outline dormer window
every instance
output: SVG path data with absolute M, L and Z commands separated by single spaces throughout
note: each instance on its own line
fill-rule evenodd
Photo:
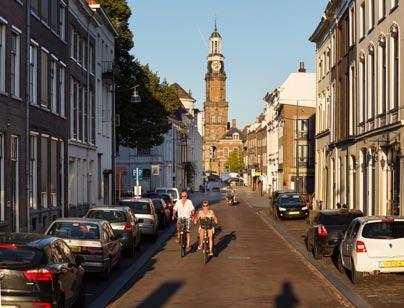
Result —
M 239 133 L 233 133 L 233 140 L 239 140 Z

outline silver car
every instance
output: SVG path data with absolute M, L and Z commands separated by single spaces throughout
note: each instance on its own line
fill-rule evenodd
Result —
M 158 236 L 158 217 L 155 208 L 151 199 L 147 198 L 127 198 L 119 201 L 119 206 L 126 206 L 130 207 L 133 212 L 134 212 L 139 224 L 140 228 L 142 234 L 151 235 L 155 241 Z
M 64 239 L 74 254 L 81 257 L 83 261 L 80 263 L 87 272 L 98 272 L 102 273 L 105 280 L 109 280 L 112 267 L 120 266 L 122 244 L 120 238 L 114 235 L 113 229 L 108 221 L 96 219 L 84 218 L 62 218 L 54 221 L 45 232 L 45 234 L 55 236 Z
M 109 221 L 116 236 L 120 236 L 124 247 L 130 256 L 134 256 L 136 248 L 138 248 L 140 244 L 141 234 L 139 225 L 137 219 L 134 214 L 130 208 L 126 206 L 118 207 L 96 207 L 92 208 L 87 212 L 86 217 L 89 218 L 101 219 Z

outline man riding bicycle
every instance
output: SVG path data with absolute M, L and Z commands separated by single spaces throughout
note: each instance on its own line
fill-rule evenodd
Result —
M 218 224 L 218 220 L 213 210 L 209 210 L 209 203 L 207 200 L 203 201 L 202 208 L 198 213 L 194 220 L 194 224 L 195 223 L 199 222 L 200 225 L 199 230 L 199 243 L 198 250 L 202 249 L 204 234 L 204 230 L 207 230 L 209 241 L 209 256 L 213 256 L 213 241 L 214 225 Z
M 179 241 L 180 235 L 181 220 L 183 219 L 185 220 L 186 232 L 186 236 L 187 240 L 186 247 L 187 252 L 191 251 L 190 250 L 190 228 L 191 220 L 195 212 L 195 209 L 191 200 L 187 199 L 187 192 L 183 191 L 181 194 L 181 199 L 177 200 L 177 201 L 173 209 L 173 214 L 172 218 L 174 221 L 177 212 L 178 213 L 177 230 L 177 241 Z
M 231 204 L 235 204 L 235 190 L 230 186 L 229 186 L 226 192 L 226 199 L 229 203 L 229 200 Z

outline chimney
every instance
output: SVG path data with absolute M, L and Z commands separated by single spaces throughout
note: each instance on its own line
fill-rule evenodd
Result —
M 232 119 L 232 128 L 236 128 L 236 119 Z
M 306 72 L 305 65 L 303 61 L 302 60 L 299 64 L 299 68 L 298 72 L 304 73 Z

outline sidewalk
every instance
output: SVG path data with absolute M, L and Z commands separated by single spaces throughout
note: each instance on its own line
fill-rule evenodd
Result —
M 245 188 L 244 191 L 240 191 L 239 196 L 247 199 L 253 207 L 261 209 L 258 211 L 269 221 L 273 228 L 277 230 L 280 235 L 304 257 L 323 274 L 326 279 L 337 285 L 345 290 L 358 295 L 358 299 L 363 303 L 375 307 L 403 307 L 402 288 L 404 281 L 404 275 L 390 274 L 383 274 L 376 276 L 365 277 L 364 281 L 358 285 L 353 285 L 346 273 L 340 273 L 337 269 L 331 257 L 325 257 L 319 261 L 313 259 L 311 252 L 306 251 L 304 240 L 309 226 L 305 220 L 296 220 L 276 221 L 273 219 L 269 210 L 269 199 L 260 196 L 259 192 L 254 192 L 249 188 Z M 344 295 L 344 291 L 340 290 Z

